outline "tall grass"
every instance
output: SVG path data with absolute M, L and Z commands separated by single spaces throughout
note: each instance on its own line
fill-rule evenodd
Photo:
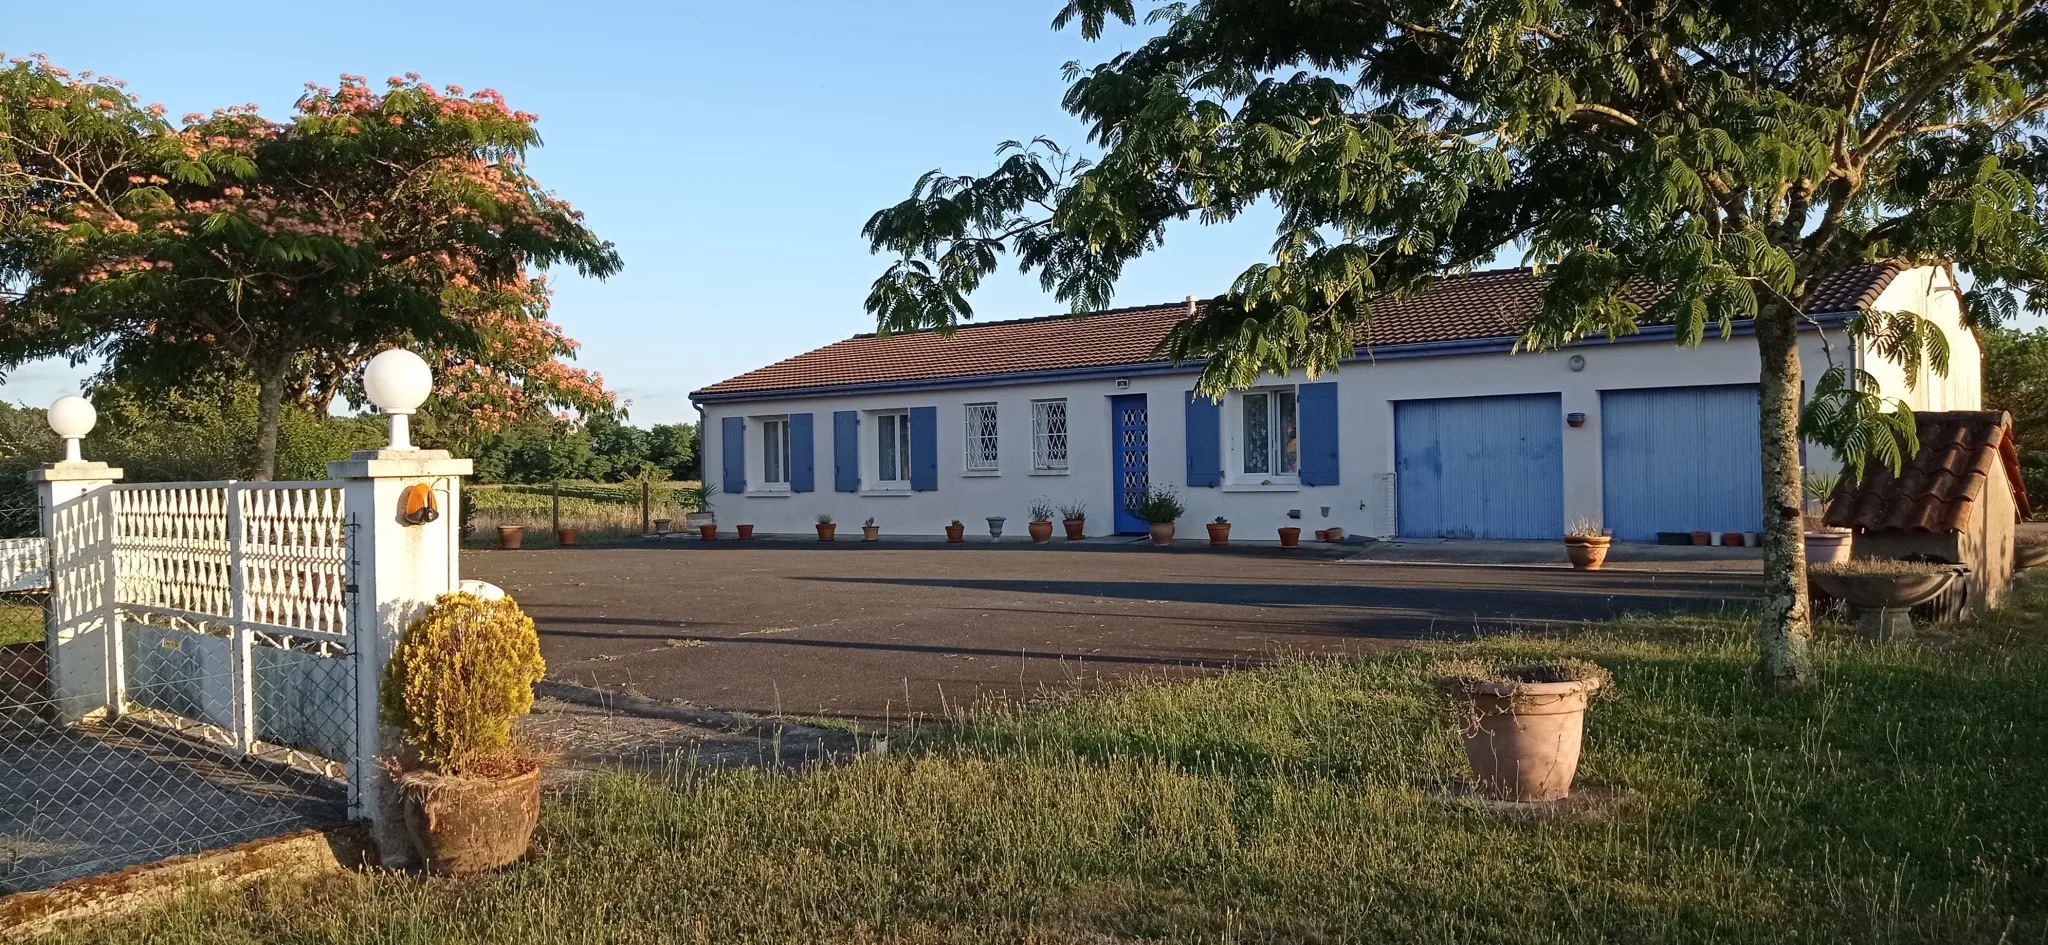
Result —
M 617 773 L 550 804 L 536 857 L 514 871 L 454 882 L 375 874 L 243 895 L 198 896 L 130 925 L 79 930 L 64 941 L 208 945 L 240 943 L 935 942 L 2048 942 L 2048 725 L 2040 710 L 2048 675 L 2048 596 L 2030 588 L 2001 616 L 1927 643 L 1874 645 L 1824 638 L 1815 686 L 1775 696 L 1752 683 L 1749 629 L 1739 620 L 1680 617 L 1622 621 L 1549 636 L 1513 636 L 1355 660 L 1307 660 L 1188 683 L 1160 683 L 1040 709 L 988 709 L 849 766 L 792 770 L 709 770 L 681 764 L 666 784 Z M 1613 671 L 1623 697 L 1594 707 L 1580 783 L 1631 790 L 1636 802 L 1594 823 L 1545 822 L 1443 799 L 1436 786 L 1465 770 L 1454 730 L 1429 699 L 1428 665 L 1439 658 L 1533 659 L 1590 657 Z
M 553 531 L 552 494 L 549 486 L 506 485 L 473 487 L 469 493 L 476 506 L 465 543 L 479 547 L 495 547 L 498 543 L 497 530 L 500 525 L 519 525 L 526 528 L 526 547 L 548 547 L 557 544 Z M 631 484 L 564 483 L 561 501 L 561 526 L 578 530 L 578 543 L 597 544 L 639 538 L 643 533 L 639 486 Z M 669 518 L 680 531 L 685 514 L 700 507 L 703 492 L 692 483 L 661 484 L 652 490 L 650 518 Z

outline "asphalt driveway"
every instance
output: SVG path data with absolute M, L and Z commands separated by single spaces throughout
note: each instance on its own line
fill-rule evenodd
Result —
M 1606 618 L 1626 613 L 1737 606 L 1754 596 L 1760 576 L 1752 572 L 1615 571 L 1586 573 L 1544 568 L 1341 561 L 1329 553 L 1162 551 L 1139 546 L 887 545 L 726 542 L 660 546 L 465 553 L 464 575 L 503 585 L 537 619 L 552 678 L 702 706 L 762 713 L 824 714 L 884 723 L 937 713 L 984 698 L 1010 698 L 1140 676 L 1213 672 L 1289 652 L 1339 652 L 1399 646 L 1420 639 L 1471 634 L 1475 628 Z

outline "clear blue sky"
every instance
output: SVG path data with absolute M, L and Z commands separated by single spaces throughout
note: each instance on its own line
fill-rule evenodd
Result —
M 141 97 L 179 114 L 252 101 L 281 118 L 308 80 L 330 85 L 343 71 L 381 80 L 411 70 L 437 83 L 501 90 L 511 107 L 538 113 L 545 144 L 530 161 L 539 180 L 586 212 L 595 231 L 620 245 L 625 272 L 605 282 L 559 277 L 554 316 L 584 347 L 579 359 L 630 400 L 637 424 L 694 419 L 687 391 L 873 327 L 861 300 L 887 260 L 869 255 L 858 231 L 871 212 L 903 198 L 917 175 L 936 166 L 952 173 L 986 171 L 999 141 L 1042 134 L 1079 145 L 1082 128 L 1059 108 L 1064 62 L 1106 60 L 1141 35 L 1125 31 L 1095 44 L 1049 28 L 1059 0 L 804 0 L 782 3 L 356 3 L 222 2 L 203 5 L 119 2 L 79 5 L 45 0 L 0 0 L 0 49 L 12 56 L 41 51 L 66 68 L 118 75 Z M 1119 290 L 1119 305 L 1217 294 L 1270 244 L 1272 216 L 1261 215 L 1227 227 L 1183 226 L 1171 232 L 1166 251 L 1133 267 Z M 979 319 L 1045 315 L 1064 310 L 1031 280 L 1007 272 L 974 299 Z M 76 388 L 84 370 L 49 362 L 22 369 L 0 388 L 0 399 L 39 405 Z

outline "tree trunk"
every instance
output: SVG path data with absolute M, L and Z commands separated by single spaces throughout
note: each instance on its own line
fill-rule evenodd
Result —
M 1769 688 L 1788 688 L 1803 684 L 1811 678 L 1811 627 L 1803 543 L 1803 496 L 1798 423 L 1803 383 L 1798 353 L 1796 315 L 1785 306 L 1772 306 L 1760 314 L 1755 323 L 1761 366 L 1759 385 L 1762 493 L 1765 518 L 1762 542 L 1765 574 L 1763 606 L 1759 630 L 1759 677 Z
M 256 481 L 272 481 L 276 477 L 282 406 L 286 391 L 287 361 L 281 360 L 275 364 L 259 366 L 257 370 L 259 383 L 257 440 L 254 472 L 252 478 Z

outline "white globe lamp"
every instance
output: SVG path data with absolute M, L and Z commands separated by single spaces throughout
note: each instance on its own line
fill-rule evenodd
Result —
M 391 349 L 374 356 L 366 366 L 363 380 L 365 392 L 372 403 L 390 417 L 390 442 L 387 448 L 395 450 L 411 450 L 416 448 L 410 443 L 409 418 L 431 393 L 433 381 L 431 370 L 424 360 L 412 352 L 401 349 Z
M 88 400 L 78 395 L 68 395 L 58 399 L 47 409 L 47 420 L 51 430 L 64 440 L 66 453 L 65 462 L 83 462 L 79 443 L 96 425 L 96 410 Z

